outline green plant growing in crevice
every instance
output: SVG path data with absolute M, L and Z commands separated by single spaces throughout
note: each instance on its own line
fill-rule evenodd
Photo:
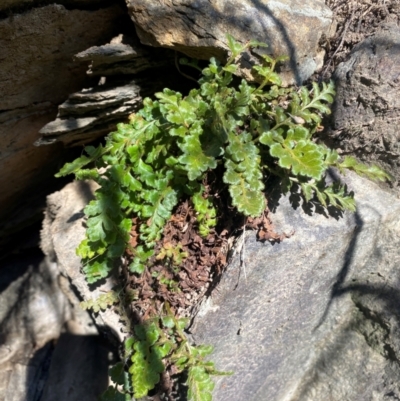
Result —
M 262 84 L 253 84 L 236 77 L 239 67 L 236 61 L 242 52 L 264 44 L 252 40 L 243 46 L 228 35 L 230 56 L 224 65 L 213 57 L 208 67 L 203 69 L 198 88 L 192 89 L 187 96 L 169 89 L 155 94 L 155 99 L 146 98 L 140 111 L 130 116 L 130 122 L 118 124 L 117 130 L 106 137 L 105 145 L 85 147 L 86 154 L 63 167 L 57 176 L 74 173 L 79 180 L 91 179 L 100 184 L 94 198 L 84 209 L 87 220 L 86 237 L 77 248 L 88 283 L 94 283 L 108 276 L 127 249 L 133 255 L 129 270 L 131 274 L 142 275 L 149 260 L 154 257 L 178 264 L 179 253 L 165 249 L 155 256 L 155 246 L 162 237 L 164 228 L 177 205 L 184 200 L 190 200 L 196 213 L 199 234 L 205 237 L 216 227 L 218 213 L 213 198 L 206 194 L 204 183 L 210 170 L 222 171 L 220 186 L 227 186 L 233 207 L 245 216 L 257 217 L 266 209 L 265 182 L 269 175 L 276 175 L 281 179 L 283 191 L 287 192 L 294 186 L 299 187 L 306 202 L 318 200 L 322 205 L 355 211 L 354 198 L 341 183 L 325 184 L 325 175 L 328 168 L 350 169 L 374 179 L 384 180 L 390 177 L 376 166 L 368 167 L 349 157 L 341 158 L 337 152 L 314 140 L 313 135 L 319 130 L 323 114 L 329 114 L 335 93 L 333 83 L 313 84 L 311 88 L 283 87 L 280 77 L 275 71 L 276 64 L 285 58 L 274 59 L 267 55 L 263 56 L 263 66 L 253 67 Z M 189 399 L 200 401 L 210 400 L 212 387 L 208 378 L 213 369 L 212 363 L 201 360 L 211 348 L 191 347 L 184 338 L 183 323 L 168 314 L 136 326 L 132 338 L 125 343 L 125 348 L 130 356 L 129 369 L 133 389 L 124 385 L 121 378 L 115 383 L 126 387 L 123 394 L 131 392 L 137 397 L 145 396 L 157 383 L 166 363 L 174 363 L 179 370 L 188 369 Z M 133 219 L 138 233 L 137 244 L 134 248 L 129 243 Z M 115 387 L 108 392 L 118 394 Z M 196 67 L 196 62 L 185 62 Z
M 102 397 L 102 401 L 120 400 L 131 400 L 132 396 L 139 399 L 148 395 L 160 381 L 167 364 L 174 364 L 177 373 L 187 370 L 188 380 L 188 399 L 195 401 L 208 401 L 212 399 L 212 391 L 215 385 L 211 379 L 211 375 L 229 375 L 233 372 L 220 372 L 215 369 L 214 363 L 204 359 L 214 350 L 211 346 L 193 346 L 187 340 L 184 330 L 188 323 L 188 319 L 175 317 L 171 312 L 167 304 L 166 311 L 162 317 L 155 317 L 142 324 L 134 325 L 134 336 L 127 338 L 124 344 L 124 360 L 120 362 L 111 369 L 110 374 L 113 383 Z

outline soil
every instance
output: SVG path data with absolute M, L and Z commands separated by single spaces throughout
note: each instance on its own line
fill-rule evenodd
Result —
M 391 22 L 400 23 L 400 0 L 326 0 L 325 3 L 333 12 L 337 26 L 335 35 L 321 44 L 326 50 L 326 54 L 323 68 L 314 76 L 320 80 L 329 80 L 338 65 L 344 61 L 355 45 L 364 39 L 375 34 L 379 27 L 382 23 Z

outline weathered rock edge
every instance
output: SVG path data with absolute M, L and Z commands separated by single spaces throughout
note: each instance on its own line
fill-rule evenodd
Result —
M 337 87 L 337 94 L 333 109 L 333 129 L 327 132 L 335 148 L 340 147 L 343 152 L 352 154 L 364 161 L 378 163 L 395 177 L 395 184 L 398 188 L 400 180 L 400 144 L 398 128 L 398 122 L 400 118 L 400 99 L 398 95 L 400 90 L 400 27 L 395 23 L 388 23 L 381 26 L 379 31 L 354 47 L 347 60 L 339 65 L 334 74 Z

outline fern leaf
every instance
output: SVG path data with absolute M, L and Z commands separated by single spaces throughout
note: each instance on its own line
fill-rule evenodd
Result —
M 226 36 L 228 42 L 227 44 L 231 52 L 231 56 L 232 58 L 236 58 L 245 48 L 246 46 L 243 45 L 235 40 L 232 35 L 228 34 Z
M 169 346 L 157 346 L 155 345 L 160 335 L 159 329 L 154 322 L 148 325 L 139 325 L 135 326 L 136 340 L 133 347 L 134 353 L 132 357 L 131 356 L 132 365 L 129 370 L 132 375 L 132 380 L 135 398 L 141 398 L 147 396 L 148 392 L 153 389 L 160 379 L 160 375 L 165 369 L 162 359 L 164 357 L 169 353 Z
M 209 374 L 204 367 L 200 366 L 194 366 L 189 368 L 187 385 L 188 383 L 188 401 L 212 401 L 212 392 L 215 385 L 211 379 Z
M 70 163 L 66 163 L 61 169 L 54 177 L 61 177 L 69 174 L 78 172 L 80 170 L 85 166 L 99 158 L 106 150 L 100 145 L 98 148 L 90 147 L 86 147 L 85 150 L 88 154 L 88 156 L 82 156 L 76 159 Z
M 179 145 L 184 153 L 178 160 L 184 166 L 187 171 L 188 176 L 189 180 L 193 181 L 200 177 L 203 173 L 209 169 L 213 169 L 216 167 L 217 163 L 214 157 L 208 156 L 203 152 L 200 140 L 197 136 L 192 135 L 185 138 L 183 144 Z
M 94 283 L 99 280 L 108 276 L 113 268 L 113 260 L 109 259 L 103 254 L 91 260 L 84 260 L 83 268 L 82 269 L 85 274 L 86 279 L 89 284 Z
M 229 192 L 232 198 L 232 203 L 238 210 L 240 212 L 247 216 L 258 217 L 265 209 L 266 205 L 265 198 L 262 192 L 253 190 L 249 188 L 242 179 L 239 185 L 231 185 L 229 188 Z
M 376 165 L 367 166 L 367 165 L 358 162 L 354 157 L 346 156 L 342 162 L 339 165 L 340 170 L 346 169 L 350 169 L 356 172 L 357 174 L 365 176 L 368 178 L 373 180 L 386 181 L 386 180 L 390 181 L 393 179 L 391 175 Z
M 319 146 L 309 141 L 299 140 L 293 147 L 293 143 L 289 143 L 288 145 L 275 143 L 270 148 L 270 152 L 271 156 L 278 158 L 280 166 L 286 169 L 291 169 L 294 175 L 299 175 L 298 174 L 319 180 L 326 169 L 323 158 L 324 155 Z

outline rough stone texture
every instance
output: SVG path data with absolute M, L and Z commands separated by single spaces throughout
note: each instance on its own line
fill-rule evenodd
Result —
M 112 289 L 116 284 L 115 278 L 111 277 L 94 288 L 89 288 L 81 269 L 81 260 L 76 254 L 75 250 L 84 237 L 85 229 L 83 222 L 83 209 L 92 198 L 97 184 L 90 182 L 80 182 L 72 182 L 59 191 L 49 196 L 47 202 L 48 206 L 46 211 L 41 234 L 41 246 L 43 251 L 58 267 L 62 275 L 71 282 L 72 287 L 76 289 L 82 300 L 92 299 Z M 122 325 L 119 321 L 119 316 L 111 308 L 98 313 L 95 318 L 97 325 L 104 328 L 105 334 L 110 334 L 119 340 L 123 340 Z M 76 304 L 80 301 L 69 292 L 69 297 L 72 304 Z
M 129 12 L 136 25 L 137 32 L 143 44 L 173 48 L 195 58 L 207 59 L 212 56 L 223 57 L 227 48 L 226 32 L 243 42 L 254 39 L 268 43 L 270 47 L 267 52 L 276 56 L 284 54 L 291 56 L 291 61 L 284 69 L 283 76 L 287 82 L 294 79 L 298 84 L 306 79 L 318 68 L 322 67 L 323 57 L 319 44 L 322 35 L 330 36 L 333 32 L 332 11 L 320 0 L 239 0 L 230 2 L 219 0 L 168 0 L 164 1 L 144 0 L 127 0 Z M 245 76 L 248 72 L 248 64 L 244 71 Z
M 245 266 L 240 266 L 238 254 L 234 258 L 211 297 L 205 301 L 194 321 L 192 335 L 194 342 L 214 345 L 215 351 L 212 357 L 220 370 L 235 370 L 235 375 L 218 379 L 213 399 L 217 401 L 257 401 L 268 396 L 268 401 L 311 401 L 320 400 L 343 401 L 390 401 L 400 397 L 400 291 L 398 273 L 400 258 L 400 200 L 390 192 L 384 191 L 369 181 L 348 172 L 346 182 L 356 194 L 357 213 L 328 216 L 298 207 L 295 211 L 286 196 L 271 204 L 275 226 L 286 233 L 295 232 L 291 237 L 278 244 L 257 243 L 252 232 L 246 235 L 244 256 Z M 84 235 L 82 208 L 91 199 L 93 187 L 84 182 L 75 182 L 49 197 L 42 237 L 42 246 L 48 257 L 55 261 L 84 299 L 95 297 L 112 286 L 112 279 L 91 293 L 83 278 L 75 249 Z M 121 328 L 116 315 L 108 311 L 99 315 L 98 324 L 107 326 L 116 337 L 122 339 Z
M 110 43 L 102 46 L 94 46 L 76 55 L 74 60 L 83 61 L 87 61 L 91 62 L 87 75 L 100 76 L 125 75 L 140 73 L 145 70 L 171 65 L 174 58 L 173 52 L 167 50 L 146 48 L 137 43 L 138 41 L 126 35 L 122 34 L 112 39 Z
M 29 106 L 34 103 L 49 102 L 59 104 L 64 100 L 66 95 L 81 88 L 85 78 L 84 73 L 85 65 L 72 62 L 73 55 L 93 45 L 103 43 L 110 37 L 116 17 L 121 13 L 119 7 L 109 7 L 95 11 L 75 10 L 68 10 L 60 4 L 55 4 L 35 9 L 0 21 L 0 46 L 2 50 L 0 76 L 0 90 L 2 94 L 0 101 L 0 110 L 10 110 Z
M 87 75 L 102 76 L 98 85 L 92 88 L 87 88 L 70 95 L 67 101 L 61 104 L 58 109 L 57 118 L 44 126 L 40 131 L 41 137 L 34 143 L 38 146 L 61 142 L 68 146 L 76 146 L 88 143 L 114 130 L 117 123 L 127 120 L 128 116 L 142 106 L 142 98 L 150 96 L 166 87 L 171 86 L 177 88 L 177 80 L 182 81 L 174 64 L 174 53 L 167 49 L 157 50 L 144 48 L 137 39 L 122 34 L 112 39 L 110 43 L 102 46 L 94 46 L 76 55 L 75 59 L 82 61 L 91 61 Z M 146 74 L 137 76 L 132 81 L 132 76 L 140 73 L 146 70 Z
M 58 272 L 55 264 L 47 263 L 31 255 L 23 257 L 13 263 L 2 263 L 0 279 L 0 401 L 34 401 L 43 389 L 48 369 L 47 362 L 52 352 L 53 347 L 50 343 L 58 338 L 65 322 L 72 317 L 68 302 L 60 290 L 57 282 Z M 29 387 L 30 393 L 26 394 Z
M 98 395 L 106 389 L 108 382 L 108 370 L 110 346 L 102 340 L 88 313 L 77 307 L 73 290 L 67 280 L 61 276 L 56 265 L 38 251 L 31 250 L 4 260 L 1 265 L 0 274 L 0 401 L 65 401 L 98 400 Z M 70 303 L 71 298 L 75 303 Z
M 204 305 L 194 322 L 193 337 L 196 342 L 215 345 L 215 351 L 212 357 L 219 369 L 236 371 L 234 375 L 219 379 L 215 391 L 215 401 L 254 401 L 264 399 L 271 401 L 307 401 L 324 400 L 339 401 L 394 400 L 400 397 L 399 377 L 400 343 L 400 292 L 398 270 L 400 259 L 400 200 L 364 179 L 349 174 L 347 181 L 356 194 L 357 210 L 356 214 L 346 214 L 337 220 L 318 214 L 310 216 L 300 209 L 293 210 L 287 198 L 281 198 L 273 216 L 276 227 L 288 233 L 295 229 L 294 235 L 278 244 L 258 244 L 250 232 L 246 237 L 244 258 L 245 266 L 240 267 L 237 255 L 209 300 Z
M 337 95 L 333 113 L 333 130 L 328 134 L 335 146 L 339 146 L 344 152 L 353 154 L 363 160 L 377 163 L 394 175 L 397 186 L 400 178 L 400 137 L 398 126 L 400 119 L 400 28 L 395 24 L 387 24 L 376 34 L 360 43 L 354 48 L 347 61 L 340 64 L 335 73 L 335 78 L 337 86 Z
M 15 11 L 19 12 L 25 9 L 29 8 L 38 7 L 42 6 L 47 3 L 51 3 L 51 0 L 1 0 L 0 7 L 0 12 L 4 12 L 8 14 L 12 14 Z M 80 7 L 98 5 L 104 4 L 104 0 L 58 0 L 57 3 L 69 6 Z
M 113 24 L 122 11 L 116 6 L 99 9 L 95 11 L 79 10 L 68 10 L 62 6 L 53 4 L 10 16 L 0 20 L 0 135 L 1 139 L 0 150 L 0 224 L 5 218 L 10 218 L 10 211 L 21 205 L 26 193 L 31 190 L 30 199 L 40 192 L 40 185 L 49 180 L 57 169 L 55 165 L 62 156 L 61 147 L 43 148 L 36 148 L 32 145 L 38 138 L 38 132 L 40 128 L 55 117 L 57 105 L 66 99 L 67 95 L 81 88 L 85 79 L 85 66 L 72 61 L 73 55 L 91 46 L 103 43 L 112 36 Z
M 59 106 L 59 112 L 57 118 L 43 127 L 40 131 L 41 137 L 35 144 L 40 145 L 50 144 L 56 141 L 61 141 L 70 146 L 84 144 L 110 132 L 115 129 L 116 124 L 124 119 L 141 105 L 142 99 L 139 86 L 135 84 L 135 80 L 126 84 L 118 85 L 114 83 L 110 85 L 103 85 L 88 89 L 84 89 L 71 95 L 68 100 Z

